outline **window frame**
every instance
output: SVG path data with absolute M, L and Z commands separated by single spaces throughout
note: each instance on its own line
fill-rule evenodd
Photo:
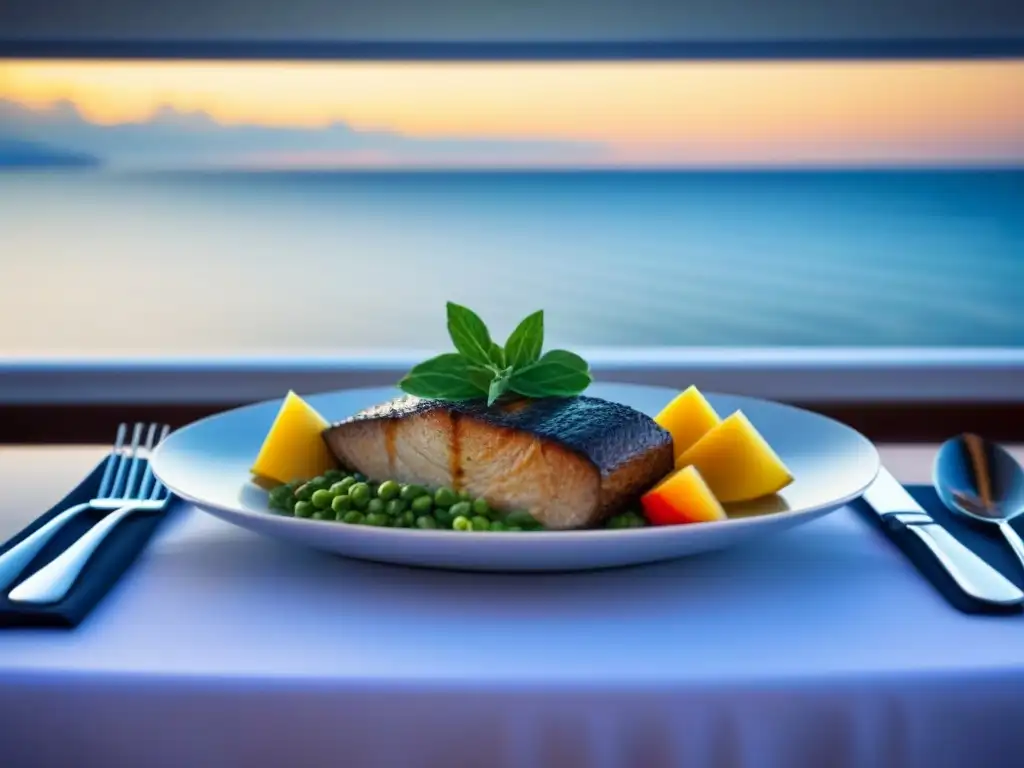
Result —
M 772 399 L 811 409 L 849 425 L 878 443 L 937 443 L 959 432 L 977 432 L 1002 442 L 1024 442 L 1024 350 L 861 350 L 725 349 L 690 350 L 615 350 L 590 354 L 597 380 L 661 386 L 677 390 L 694 383 L 704 390 Z M 263 357 L 207 359 L 155 358 L 140 360 L 0 359 L 0 444 L 108 444 L 118 422 L 165 422 L 175 429 L 223 410 L 262 400 L 278 399 L 290 389 L 305 394 L 356 387 L 389 387 L 420 356 L 394 354 L 373 356 Z
M 661 348 L 581 349 L 599 380 L 677 387 L 694 384 L 704 389 L 801 403 L 1024 403 L 1024 348 L 721 348 Z M 0 359 L 0 405 L 154 403 L 183 405 L 248 402 L 276 397 L 285 391 L 314 392 L 358 386 L 392 386 L 409 367 L 437 351 L 420 351 L 308 356 L 275 355 L 215 357 L 156 356 L 147 358 L 63 358 L 44 356 Z
M 806 404 L 845 404 L 866 409 L 880 404 L 929 405 L 954 409 L 987 404 L 1016 410 L 1024 404 L 1024 348 L 822 348 L 671 348 L 579 350 L 591 361 L 597 380 L 677 387 L 695 384 L 704 389 Z M 820 60 L 979 59 L 1024 58 L 1024 36 L 997 39 L 724 41 L 527 43 L 320 42 L 302 41 L 63 40 L 0 37 L 0 59 L 138 59 L 470 61 L 578 60 Z M 281 355 L 206 357 L 163 356 L 147 358 L 0 357 L 0 408 L 85 407 L 116 405 L 212 408 L 278 397 L 285 391 L 314 392 L 358 386 L 387 386 L 431 351 L 387 352 L 372 356 L 341 353 L 316 357 Z

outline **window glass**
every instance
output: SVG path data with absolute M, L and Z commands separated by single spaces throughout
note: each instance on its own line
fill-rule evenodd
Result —
M 530 311 L 545 308 L 549 341 L 574 347 L 787 346 L 1023 346 L 1024 331 L 1024 62 L 537 63 L 52 62 L 0 61 L 0 354 L 92 355 L 337 353 L 445 347 L 444 300 L 471 305 L 501 336 Z

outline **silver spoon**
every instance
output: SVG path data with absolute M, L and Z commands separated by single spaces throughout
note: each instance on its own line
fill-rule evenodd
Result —
M 1024 568 L 1024 543 L 1009 522 L 1024 511 L 1024 471 L 1015 459 L 1002 446 L 973 434 L 964 434 L 949 440 L 941 446 L 934 463 L 933 481 L 942 502 L 953 512 L 980 522 L 997 525 Z

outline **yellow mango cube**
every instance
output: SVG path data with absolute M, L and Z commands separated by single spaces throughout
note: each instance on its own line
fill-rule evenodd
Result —
M 674 454 L 677 459 L 710 430 L 722 421 L 703 394 L 694 386 L 690 386 L 664 407 L 654 420 L 663 428 L 670 433 L 673 439 Z
M 677 468 L 695 466 L 716 498 L 723 503 L 747 501 L 780 491 L 793 481 L 793 476 L 779 457 L 742 411 L 737 411 L 709 431 L 676 460 Z
M 309 479 L 337 466 L 337 462 L 324 441 L 321 433 L 330 425 L 321 415 L 304 400 L 290 390 L 284 400 L 251 469 L 252 473 L 262 479 L 283 483 Z

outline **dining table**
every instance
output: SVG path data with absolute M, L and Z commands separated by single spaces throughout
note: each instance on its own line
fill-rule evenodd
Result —
M 788 531 L 717 552 L 643 566 L 573 573 L 476 573 L 410 568 L 344 558 L 258 536 L 177 500 L 142 555 L 82 623 L 71 629 L 0 629 L 0 766 L 93 766 L 216 767 L 382 766 L 400 768 L 653 768 L 685 766 L 859 768 L 1024 765 L 1024 615 L 967 614 L 953 609 L 881 532 L 848 506 Z M 56 502 L 104 457 L 105 446 L 0 446 L 0 540 L 6 539 Z M 928 483 L 937 445 L 879 445 L 882 463 L 903 483 Z M 1014 445 L 1013 455 L 1024 461 L 1024 445 Z

